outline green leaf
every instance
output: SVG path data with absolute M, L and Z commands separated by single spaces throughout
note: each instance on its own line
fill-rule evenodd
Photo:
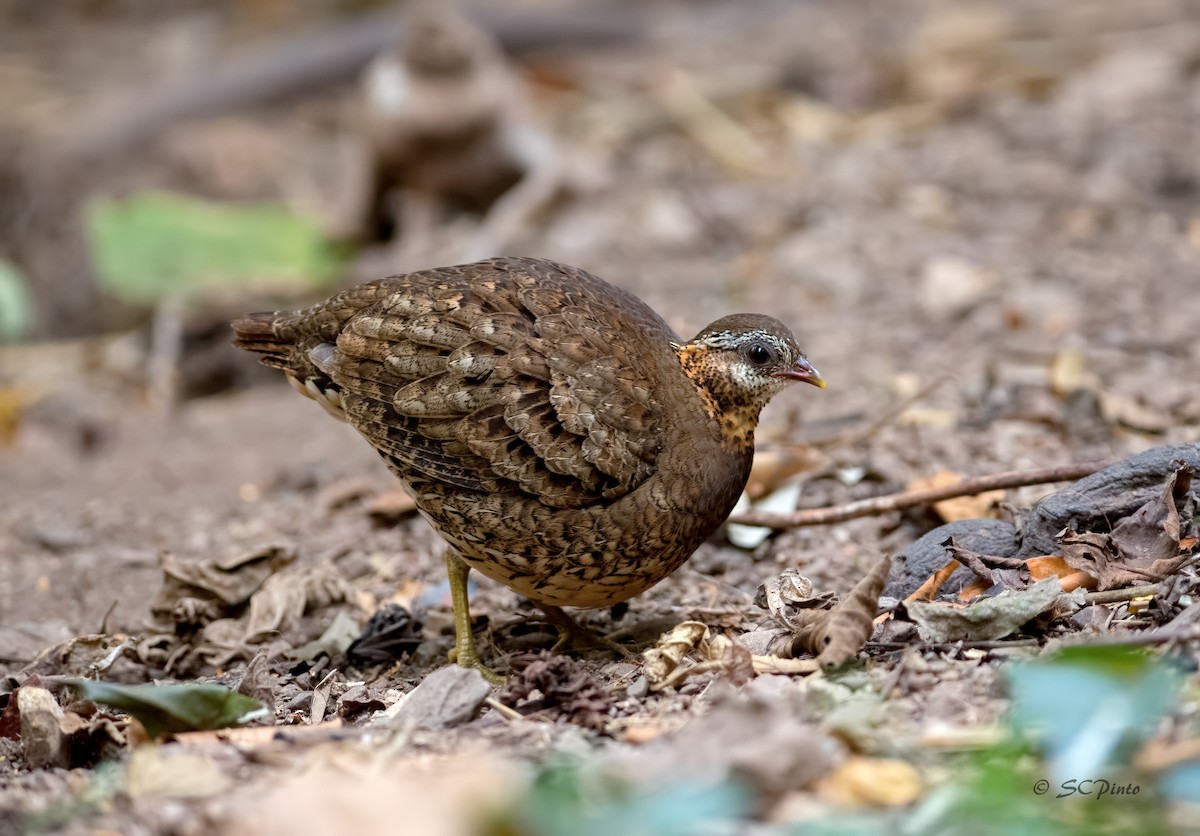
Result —
M 1036 733 L 1055 779 L 1100 777 L 1107 768 L 1121 762 L 1123 753 L 1153 730 L 1155 723 L 1176 705 L 1183 680 L 1176 669 L 1137 647 L 1078 647 L 1062 650 L 1031 663 L 1013 666 L 1008 673 L 1013 693 L 1013 721 L 1019 730 Z
M 293 214 L 280 204 L 226 205 L 168 193 L 143 193 L 124 200 L 97 200 L 88 205 L 87 222 L 89 241 L 102 286 L 115 297 L 132 303 L 151 303 L 168 294 L 194 295 L 221 285 L 287 286 L 322 287 L 338 277 L 342 258 L 310 219 Z
M 494 834 L 520 833 L 529 836 L 606 836 L 617 833 L 632 836 L 688 836 L 700 832 L 705 824 L 734 821 L 744 814 L 747 807 L 746 795 L 739 787 L 727 782 L 711 785 L 682 782 L 663 787 L 635 788 L 609 776 L 603 776 L 569 765 L 553 765 L 542 770 L 529 790 L 507 815 L 486 832 Z
M 268 710 L 259 701 L 214 683 L 200 683 L 165 685 L 125 685 L 87 680 L 73 680 L 69 683 L 79 696 L 124 711 L 138 719 L 152 737 L 185 731 L 218 729 L 239 725 L 265 715 Z
M 16 266 L 0 257 L 0 340 L 15 340 L 24 336 L 31 329 L 34 316 L 33 305 L 24 278 Z

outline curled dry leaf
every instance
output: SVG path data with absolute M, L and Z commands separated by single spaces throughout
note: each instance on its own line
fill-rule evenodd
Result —
M 771 616 L 790 629 L 797 630 L 809 622 L 811 617 L 799 614 L 805 610 L 826 609 L 832 605 L 836 596 L 832 592 L 813 596 L 813 583 L 794 568 L 789 567 L 779 574 L 760 585 L 756 592 L 754 605 L 767 609 Z
M 691 651 L 697 648 L 700 643 L 708 634 L 708 627 L 701 622 L 687 621 L 678 625 L 661 637 L 655 647 L 647 650 L 643 653 L 645 660 L 644 672 L 652 688 L 659 687 Z
M 192 563 L 182 561 L 170 553 L 161 554 L 160 561 L 164 574 L 163 586 L 151 608 L 159 626 L 173 625 L 170 616 L 177 602 L 182 598 L 214 599 L 227 608 L 242 605 L 276 570 L 296 559 L 295 547 L 289 544 L 269 543 L 221 560 L 208 560 Z
M 68 639 L 38 653 L 37 657 L 23 668 L 21 673 L 28 676 L 87 676 L 106 670 L 122 654 L 129 650 L 130 638 L 124 635 L 93 634 Z
M 293 624 L 308 610 L 313 610 L 346 600 L 349 588 L 340 574 L 332 565 L 324 564 L 272 575 L 250 599 L 250 613 L 243 641 L 247 644 L 253 644 L 286 629 Z
M 752 679 L 756 673 L 751 652 L 748 648 L 734 641 L 724 634 L 716 634 L 702 644 L 702 652 L 707 661 L 719 665 L 721 670 L 737 686 L 744 685 Z
M 1181 518 L 1191 521 L 1195 511 L 1195 498 L 1190 490 L 1194 472 L 1187 464 L 1180 462 L 1175 471 L 1167 479 L 1160 494 L 1117 524 L 1112 531 L 1112 543 L 1125 561 L 1140 567 L 1160 561 L 1171 562 L 1180 556 Z
M 837 667 L 855 656 L 872 634 L 879 600 L 891 568 L 891 556 L 885 556 L 860 580 L 846 597 L 841 600 L 830 610 L 822 614 L 824 618 L 811 624 L 793 639 L 790 655 L 794 657 L 802 653 L 817 655 L 817 660 L 823 668 Z

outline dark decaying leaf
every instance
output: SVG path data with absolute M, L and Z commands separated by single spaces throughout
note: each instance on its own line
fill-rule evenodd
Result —
M 1177 469 L 1169 475 L 1158 494 L 1114 526 L 1111 533 L 1065 531 L 1060 533 L 1059 542 L 1063 557 L 1072 567 L 1084 571 L 1098 579 L 1098 589 L 1106 590 L 1159 581 L 1176 573 L 1187 557 L 1180 547 L 1181 537 L 1191 532 L 1195 501 L 1191 488 L 1193 470 L 1181 462 Z
M 946 540 L 944 544 L 949 554 L 962 565 L 968 567 L 978 577 L 986 582 L 989 588 L 998 585 L 1005 589 L 1020 589 L 1026 587 L 1028 574 L 1019 558 L 981 554 L 961 545 L 952 537 Z
M 373 712 L 383 710 L 386 706 L 383 700 L 371 689 L 363 683 L 353 685 L 337 698 L 337 713 L 344 718 L 367 712 Z
M 422 640 L 422 621 L 416 618 L 404 607 L 395 603 L 389 603 L 377 610 L 364 626 L 360 635 L 346 650 L 347 659 L 353 664 L 361 665 L 386 664 L 393 662 L 404 654 L 414 652 Z
M 816 655 L 821 666 L 827 668 L 837 667 L 855 656 L 873 632 L 879 601 L 891 567 L 891 557 L 884 557 L 857 583 L 853 589 L 830 610 L 816 613 L 814 618 L 793 636 L 789 653 L 794 657 L 804 654 Z
M 289 545 L 271 543 L 219 560 L 207 560 L 193 563 L 182 561 L 169 553 L 164 553 L 160 559 L 164 575 L 163 586 L 151 608 L 156 617 L 170 622 L 171 614 L 181 598 L 216 600 L 227 608 L 238 606 L 246 602 L 272 573 L 295 559 L 295 548 Z
M 1161 560 L 1169 561 L 1179 557 L 1182 519 L 1191 520 L 1196 505 L 1191 489 L 1193 470 L 1182 461 L 1176 470 L 1168 477 L 1159 495 L 1119 522 L 1112 530 L 1112 543 L 1126 563 L 1140 568 Z
M 68 639 L 38 653 L 37 657 L 24 667 L 20 673 L 29 676 L 85 676 L 107 668 L 126 649 L 129 638 L 123 635 L 93 634 Z
M 267 710 L 259 701 L 214 683 L 197 683 L 166 685 L 127 685 L 87 680 L 72 680 L 67 683 L 79 696 L 126 712 L 140 721 L 152 737 L 184 731 L 218 729 L 239 725 L 264 715 Z
M 499 695 L 500 701 L 526 714 L 536 713 L 562 718 L 568 722 L 599 731 L 605 727 L 611 702 L 606 691 L 572 658 L 543 651 L 513 660 L 514 674 Z

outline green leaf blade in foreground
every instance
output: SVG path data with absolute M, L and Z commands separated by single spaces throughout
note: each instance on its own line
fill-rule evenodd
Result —
M 1013 720 L 1018 730 L 1035 733 L 1056 780 L 1074 777 L 1098 777 L 1121 760 L 1121 754 L 1153 732 L 1156 722 L 1176 705 L 1183 679 L 1176 668 L 1141 648 L 1116 646 L 1081 646 L 1058 651 L 1035 661 L 1012 667 L 1008 673 L 1013 693 Z
M 74 680 L 70 684 L 81 697 L 124 711 L 138 719 L 152 737 L 185 731 L 220 729 L 239 725 L 266 714 L 267 708 L 257 700 L 214 683 L 201 683 L 162 685 L 125 685 L 87 680 Z
M 340 272 L 343 260 L 337 250 L 322 236 L 315 223 L 274 204 L 228 205 L 165 193 L 143 193 L 124 200 L 94 200 L 87 209 L 87 226 L 90 245 L 102 287 L 116 298 L 132 303 L 151 303 L 166 295 L 196 295 L 213 288 L 232 285 L 322 287 L 332 282 Z

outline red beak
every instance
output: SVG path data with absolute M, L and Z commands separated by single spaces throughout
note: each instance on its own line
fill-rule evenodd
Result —
M 823 389 L 826 388 L 826 382 L 819 372 L 804 358 L 800 358 L 788 369 L 772 373 L 772 376 L 805 382 L 809 383 Z

